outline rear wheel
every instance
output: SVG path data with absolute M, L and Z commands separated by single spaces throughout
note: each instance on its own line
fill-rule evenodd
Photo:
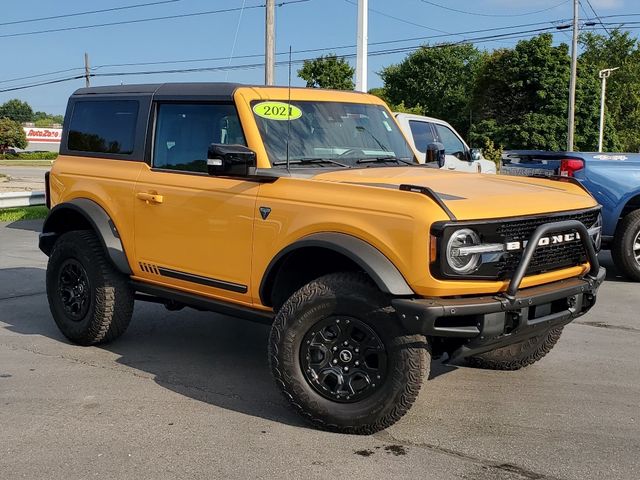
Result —
M 466 360 L 467 364 L 472 367 L 497 370 L 517 370 L 532 364 L 543 358 L 555 346 L 561 335 L 563 327 L 559 327 L 550 330 L 539 336 L 533 337 L 526 340 L 481 354 L 469 357 Z
M 126 276 L 117 271 L 106 257 L 102 244 L 92 231 L 72 231 L 62 235 L 55 243 L 48 262 L 46 278 L 47 293 L 50 309 L 56 323 L 64 335 L 73 342 L 83 345 L 91 345 L 110 341 L 120 336 L 127 329 L 132 315 L 134 296 Z
M 269 358 L 274 378 L 293 407 L 315 425 L 323 429 L 354 434 L 370 434 L 392 425 L 407 412 L 415 400 L 423 380 L 428 372 L 430 356 L 425 338 L 418 335 L 407 335 L 400 326 L 386 296 L 370 283 L 365 275 L 354 273 L 338 273 L 324 276 L 307 284 L 291 296 L 279 311 L 271 330 L 269 350 Z
M 626 276 L 635 281 L 640 281 L 640 210 L 635 210 L 623 218 L 616 231 L 612 246 L 612 257 L 617 268 Z

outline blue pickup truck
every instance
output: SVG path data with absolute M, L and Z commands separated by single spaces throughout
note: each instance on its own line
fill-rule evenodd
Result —
M 504 152 L 500 174 L 531 176 L 568 177 L 579 181 L 595 198 L 602 206 L 603 223 L 602 228 L 602 247 L 611 250 L 613 260 L 622 273 L 636 281 L 640 281 L 640 154 L 626 153 L 601 153 L 559 152 L 514 150 Z

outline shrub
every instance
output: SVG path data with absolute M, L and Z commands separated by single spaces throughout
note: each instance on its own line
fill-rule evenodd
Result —
M 58 156 L 58 152 L 22 152 L 18 153 L 10 153 L 0 154 L 0 159 L 11 160 L 55 160 Z
M 493 141 L 489 138 L 485 138 L 484 146 L 482 150 L 483 155 L 486 159 L 494 162 L 498 171 L 500 170 L 502 158 L 503 148 L 502 144 L 496 147 Z

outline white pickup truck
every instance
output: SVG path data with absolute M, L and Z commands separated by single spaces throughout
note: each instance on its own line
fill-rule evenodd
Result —
M 496 165 L 492 162 L 483 158 L 479 149 L 470 149 L 453 127 L 443 120 L 424 116 L 402 113 L 393 113 L 396 119 L 406 137 L 417 152 L 420 161 L 425 164 L 427 150 L 432 149 L 437 146 L 445 150 L 444 161 L 439 163 L 439 168 L 447 170 L 496 174 Z

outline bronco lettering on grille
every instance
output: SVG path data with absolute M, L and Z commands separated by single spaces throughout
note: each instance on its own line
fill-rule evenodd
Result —
M 544 237 L 540 239 L 537 246 L 543 246 L 556 245 L 565 243 L 575 241 L 580 239 L 580 235 L 576 232 L 577 233 L 570 233 L 553 235 L 549 237 Z M 526 248 L 528 241 L 513 241 L 511 242 L 507 242 L 505 246 L 506 251 L 517 251 Z

